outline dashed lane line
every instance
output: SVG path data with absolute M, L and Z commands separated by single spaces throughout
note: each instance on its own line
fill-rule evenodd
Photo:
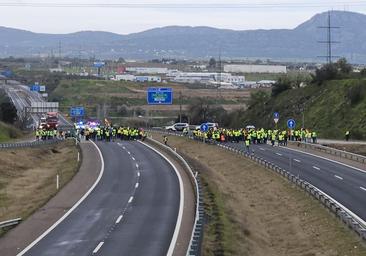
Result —
M 360 187 L 361 190 L 366 191 L 366 188 L 362 187 Z
M 135 188 L 138 188 L 139 187 L 139 183 L 136 183 L 135 186 Z
M 134 197 L 132 196 L 131 196 L 128 202 L 129 203 L 131 203 L 133 201 Z
M 280 156 L 284 156 L 280 153 L 276 153 L 276 155 Z
M 334 177 L 338 179 L 343 180 L 343 178 L 337 175 L 334 175 Z
M 122 221 L 123 215 L 120 215 L 116 221 L 115 223 L 117 224 L 120 223 L 121 219 Z
M 295 162 L 301 163 L 301 161 L 297 159 L 294 159 Z
M 316 166 L 313 166 L 313 169 L 320 171 L 320 168 Z
M 103 246 L 104 242 L 100 242 L 95 249 L 94 248 L 93 254 L 95 254 L 99 251 L 102 246 Z

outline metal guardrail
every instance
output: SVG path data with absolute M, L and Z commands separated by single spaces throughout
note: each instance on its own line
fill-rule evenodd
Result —
M 17 218 L 15 219 L 8 220 L 6 221 L 0 222 L 0 229 L 2 229 L 7 227 L 11 227 L 19 224 L 22 220 L 22 218 Z
M 0 150 L 3 149 L 15 148 L 28 147 L 33 147 L 41 145 L 46 145 L 59 143 L 59 142 L 63 140 L 55 139 L 51 139 L 53 140 L 37 141 L 28 142 L 10 143 L 0 143 Z
M 204 215 L 204 207 L 202 193 L 202 188 L 198 172 L 194 172 L 190 166 L 184 158 L 171 148 L 151 138 L 148 139 L 166 149 L 177 158 L 181 161 L 187 170 L 190 177 L 191 182 L 195 189 L 196 202 L 195 203 L 196 208 L 195 213 L 195 219 L 190 241 L 189 245 L 186 256 L 197 256 L 201 255 L 201 247 L 203 235 Z
M 341 150 L 321 145 L 301 142 L 291 142 L 294 144 L 298 146 L 306 149 L 310 149 L 326 153 L 332 155 L 338 156 L 341 158 L 343 158 L 359 162 L 360 163 L 366 163 L 366 157 L 361 155 Z
M 294 175 L 289 172 L 266 160 L 262 158 L 256 156 L 252 153 L 248 153 L 245 149 L 238 149 L 224 143 L 214 143 L 223 149 L 230 151 L 243 156 L 252 160 L 263 166 L 267 169 L 271 170 L 281 175 L 289 181 L 293 183 L 303 190 L 308 193 L 312 196 L 322 204 L 346 225 L 362 238 L 364 240 L 366 240 L 366 222 L 359 218 L 352 212 L 348 209 L 341 205 L 318 188 Z M 160 131 L 153 130 L 156 132 L 178 136 L 182 136 L 182 135 L 170 132 Z

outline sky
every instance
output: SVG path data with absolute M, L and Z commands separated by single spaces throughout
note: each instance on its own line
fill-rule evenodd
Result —
M 350 1 L 340 0 L 261 0 L 257 1 L 239 0 L 148 0 L 72 0 L 0 0 L 0 26 L 23 29 L 35 32 L 48 33 L 68 33 L 87 30 L 100 31 L 107 31 L 122 34 L 126 34 L 138 32 L 153 28 L 173 25 L 190 26 L 206 26 L 238 30 L 257 29 L 294 28 L 318 13 L 330 10 L 344 10 L 362 13 L 366 14 L 366 1 L 348 0 Z

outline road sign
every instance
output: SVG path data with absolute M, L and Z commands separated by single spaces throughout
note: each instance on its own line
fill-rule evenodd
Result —
M 173 102 L 173 92 L 172 88 L 164 88 L 150 87 L 152 88 L 148 88 L 147 95 L 147 103 L 150 105 L 171 105 Z
M 202 132 L 207 132 L 209 128 L 207 124 L 205 123 L 203 124 L 201 124 L 200 129 Z
M 294 119 L 290 119 L 287 121 L 287 125 L 289 129 L 294 129 L 296 125 L 296 123 Z
M 38 85 L 31 85 L 30 89 L 31 91 L 40 92 L 40 86 Z
M 40 87 L 39 91 L 41 92 L 45 92 L 46 90 L 46 86 L 41 85 L 38 87 Z
M 71 107 L 70 110 L 70 116 L 73 117 L 81 117 L 85 115 L 85 111 L 84 107 Z
M 277 124 L 279 120 L 279 113 L 278 112 L 274 112 L 274 122 Z
M 99 68 L 101 68 L 105 66 L 105 62 L 94 62 L 94 67 Z

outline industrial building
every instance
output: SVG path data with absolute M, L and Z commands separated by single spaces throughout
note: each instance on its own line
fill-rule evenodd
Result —
M 167 74 L 168 72 L 168 68 L 150 67 L 126 67 L 126 72 L 129 72 L 139 74 Z
M 238 73 L 287 73 L 287 68 L 286 66 L 276 65 L 235 65 L 229 64 L 231 65 L 224 65 L 224 70 L 225 72 Z
M 233 84 L 240 84 L 246 81 L 244 76 L 234 76 L 229 73 L 217 73 L 195 72 L 176 72 L 172 78 L 172 81 L 176 82 L 185 83 L 195 83 L 212 84 L 216 82 L 221 82 Z
M 159 83 L 162 82 L 161 77 L 157 76 L 137 76 L 129 74 L 125 74 L 123 75 L 116 75 L 114 79 L 112 80 L 123 81 L 140 82 L 155 82 Z

